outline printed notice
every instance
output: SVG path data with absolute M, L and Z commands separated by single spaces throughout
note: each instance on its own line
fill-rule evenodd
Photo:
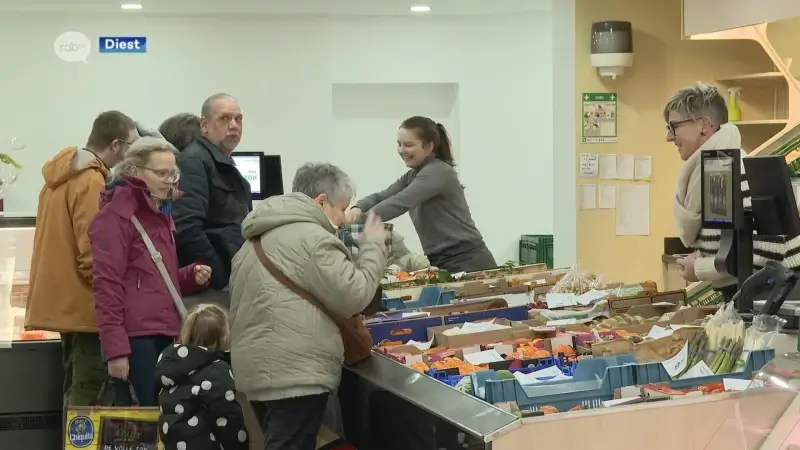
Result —
M 597 208 L 596 201 L 596 184 L 585 184 L 580 186 L 580 208 L 584 210 L 595 209 Z
M 610 143 L 617 142 L 617 97 L 616 93 L 584 93 L 582 97 L 582 143 Z
M 682 349 L 676 355 L 669 359 L 662 362 L 662 365 L 670 377 L 674 378 L 683 371 L 688 363 L 688 340 L 684 345 Z
M 619 155 L 618 160 L 618 166 L 617 170 L 618 178 L 624 180 L 633 180 L 635 172 L 635 159 L 633 155 Z
M 608 185 L 600 184 L 598 191 L 598 209 L 614 209 L 616 202 L 616 185 Z
M 651 177 L 652 163 L 652 158 L 649 156 L 635 156 L 634 161 L 634 179 L 641 181 L 650 181 Z
M 604 179 L 618 179 L 617 168 L 617 155 L 613 154 L 608 154 L 604 155 L 599 155 L 599 178 Z
M 580 154 L 580 163 L 581 177 L 586 178 L 597 178 L 598 174 L 598 154 Z
M 616 218 L 615 225 L 616 235 L 621 236 L 645 236 L 650 234 L 650 184 L 631 184 L 629 185 L 620 185 L 616 186 Z

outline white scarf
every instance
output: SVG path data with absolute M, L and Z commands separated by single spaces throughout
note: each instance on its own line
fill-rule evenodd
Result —
M 726 123 L 715 133 L 681 166 L 678 176 L 678 184 L 673 206 L 674 217 L 679 229 L 680 238 L 685 247 L 691 247 L 695 242 L 702 228 L 701 169 L 700 157 L 701 151 L 706 150 L 741 149 L 741 136 L 737 127 L 730 123 Z

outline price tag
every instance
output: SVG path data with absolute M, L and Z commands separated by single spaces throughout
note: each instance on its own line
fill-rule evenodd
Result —
M 682 348 L 676 355 L 669 359 L 664 361 L 661 363 L 667 372 L 669 376 L 673 378 L 682 372 L 685 368 L 688 363 L 688 340 Z

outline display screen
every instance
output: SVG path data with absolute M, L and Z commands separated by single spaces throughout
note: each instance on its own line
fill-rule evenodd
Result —
M 702 177 L 704 185 L 703 212 L 704 221 L 708 222 L 729 223 L 733 223 L 733 158 L 725 156 L 726 157 L 705 158 Z
M 251 194 L 261 195 L 261 179 L 262 175 L 261 170 L 261 157 L 257 155 L 238 155 L 234 152 L 232 155 L 233 160 L 241 174 L 250 184 Z

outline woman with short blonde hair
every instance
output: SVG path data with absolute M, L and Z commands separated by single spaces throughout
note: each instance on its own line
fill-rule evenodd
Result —
M 210 278 L 210 267 L 195 264 L 179 269 L 173 234 L 175 226 L 170 214 L 172 201 L 177 195 L 177 183 L 180 176 L 171 146 L 162 139 L 145 137 L 137 140 L 127 151 L 122 162 L 114 168 L 112 180 L 103 192 L 100 210 L 91 223 L 88 233 L 92 243 L 93 269 L 93 286 L 98 329 L 108 371 L 114 382 L 114 398 L 122 407 L 133 403 L 128 382 L 132 387 L 142 406 L 157 406 L 155 368 L 159 354 L 178 337 L 181 326 L 181 316 L 171 289 L 178 295 L 200 290 Z M 151 245 L 159 257 L 151 253 Z M 162 267 L 167 275 L 162 276 Z
M 737 279 L 731 275 L 717 270 L 714 263 L 714 257 L 719 250 L 721 232 L 717 229 L 706 229 L 702 227 L 701 170 L 700 155 L 703 150 L 742 149 L 741 136 L 737 127 L 728 121 L 726 102 L 717 87 L 702 83 L 696 83 L 678 90 L 666 103 L 663 112 L 667 130 L 666 140 L 676 146 L 680 157 L 684 162 L 679 171 L 676 193 L 673 202 L 673 211 L 682 244 L 697 251 L 678 261 L 682 276 L 688 281 L 712 281 L 716 287 L 736 286 Z M 754 269 L 762 268 L 768 260 L 783 261 L 785 245 L 780 237 L 757 236 L 754 241 Z M 751 200 L 744 165 L 741 164 L 741 187 L 744 208 L 751 208 Z

